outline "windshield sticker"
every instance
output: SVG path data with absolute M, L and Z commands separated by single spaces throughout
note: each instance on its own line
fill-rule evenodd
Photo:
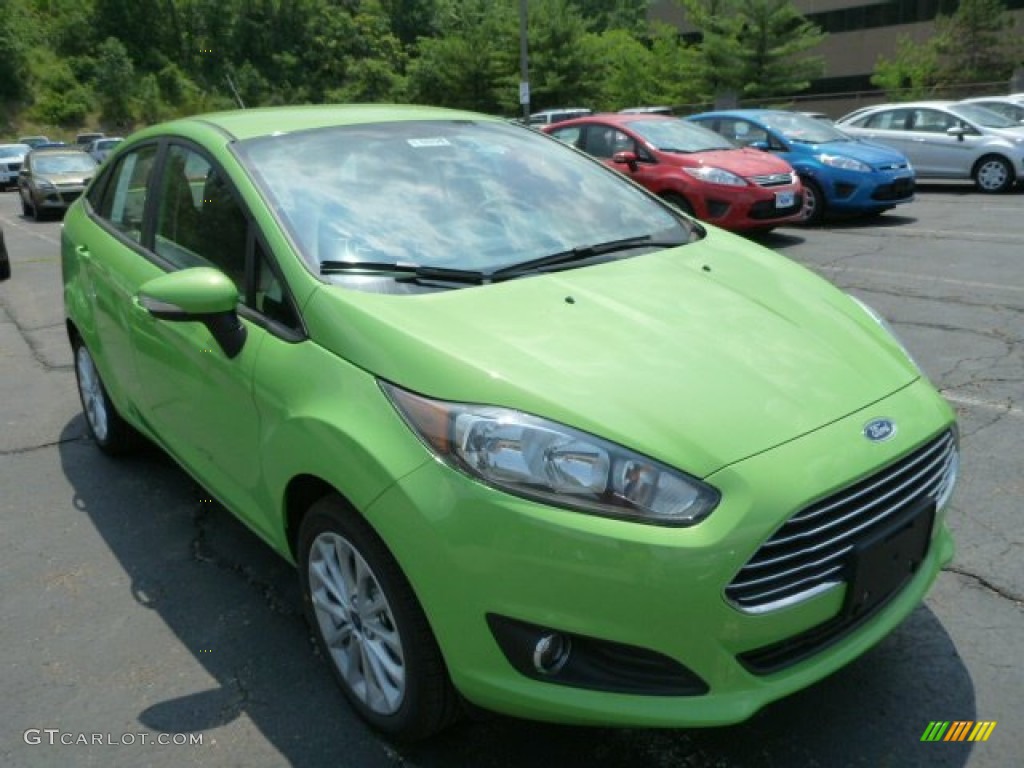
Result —
M 407 142 L 410 146 L 417 148 L 432 147 L 444 147 L 451 146 L 450 142 L 445 137 L 434 137 L 430 138 L 408 139 Z

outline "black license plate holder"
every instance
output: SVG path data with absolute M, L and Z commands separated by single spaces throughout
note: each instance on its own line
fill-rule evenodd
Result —
M 856 618 L 871 612 L 902 587 L 918 569 L 928 550 L 935 516 L 935 505 L 932 499 L 926 498 L 856 545 L 848 563 L 848 586 L 842 614 L 850 618 Z

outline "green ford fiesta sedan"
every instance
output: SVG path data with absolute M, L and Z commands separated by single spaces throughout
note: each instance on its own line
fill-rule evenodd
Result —
M 954 415 L 874 311 L 794 263 L 737 236 L 703 226 L 580 153 L 529 128 L 479 114 L 415 107 L 325 106 L 230 112 L 186 119 L 143 130 L 121 145 L 66 216 L 61 242 L 66 312 L 82 403 L 94 441 L 107 453 L 125 452 L 143 436 L 159 446 L 299 571 L 308 620 L 334 674 L 355 709 L 376 728 L 403 739 L 429 736 L 456 718 L 466 703 L 523 717 L 580 724 L 687 726 L 730 724 L 842 667 L 879 641 L 915 608 L 954 549 L 943 515 L 957 476 L 958 450 Z

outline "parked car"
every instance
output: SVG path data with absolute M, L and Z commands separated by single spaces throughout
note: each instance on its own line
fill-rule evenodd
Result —
M 19 173 L 26 154 L 31 150 L 27 144 L 14 143 L 16 144 L 0 144 L 0 191 L 16 186 Z
M 890 146 L 906 154 L 921 179 L 972 179 L 981 192 L 998 193 L 1008 191 L 1024 171 L 1024 126 L 981 106 L 947 101 L 924 101 L 879 105 L 862 109 L 840 119 L 837 124 L 846 133 Z
M 593 114 L 592 110 L 585 108 L 555 108 L 532 113 L 529 118 L 529 125 L 543 125 L 560 122 L 566 120 L 587 115 Z
M 687 217 L 621 175 L 526 126 L 487 115 L 422 107 L 338 105 L 237 111 L 182 119 L 133 133 L 67 212 L 61 238 L 64 307 L 86 424 L 97 447 L 112 454 L 129 450 L 139 432 L 167 453 L 298 570 L 306 613 L 323 656 L 354 708 L 376 728 L 406 738 L 423 737 L 451 722 L 463 701 L 512 715 L 581 724 L 673 726 L 731 723 L 834 672 L 863 653 L 913 612 L 954 549 L 944 516 L 959 464 L 955 415 L 871 309 L 778 253 Z
M 95 172 L 97 165 L 94 159 L 81 150 L 70 148 L 34 149 L 27 154 L 19 176 L 18 183 L 23 215 L 32 216 L 38 221 L 53 213 L 61 213 L 80 196 Z
M 1012 121 L 1019 123 L 1024 123 L 1024 98 L 1020 99 L 1015 99 L 1011 97 L 978 97 L 974 98 L 964 99 L 959 103 L 968 104 L 974 104 L 988 109 L 1004 116 Z
M 86 150 L 98 163 L 102 163 L 117 147 L 124 139 L 121 137 L 104 137 L 93 141 L 87 145 Z
M 83 132 L 77 134 L 75 140 L 75 145 L 80 148 L 84 149 L 93 142 L 106 136 L 104 132 Z
M 50 143 L 50 139 L 48 137 L 41 135 L 34 136 L 26 136 L 20 137 L 16 143 L 25 144 L 33 148 L 35 148 L 40 145 Z
M 887 147 L 866 143 L 850 137 L 825 121 L 791 111 L 750 109 L 701 113 L 685 119 L 711 129 L 742 146 L 752 147 L 775 154 L 785 159 L 798 173 L 804 188 L 804 212 L 807 223 L 816 223 L 829 213 L 877 215 L 915 199 L 915 172 L 904 155 Z
M 0 226 L 0 281 L 4 281 L 10 279 L 11 275 L 11 270 L 9 258 L 4 239 L 2 226 Z
M 803 219 L 803 200 L 800 182 L 792 168 L 782 159 L 751 149 L 741 149 L 712 131 L 675 118 L 650 114 L 602 114 L 563 122 L 542 128 L 545 132 L 597 158 L 684 211 L 713 224 L 735 231 L 766 230 Z

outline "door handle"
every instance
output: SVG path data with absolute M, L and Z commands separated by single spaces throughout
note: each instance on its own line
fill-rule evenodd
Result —
M 82 260 L 87 262 L 91 262 L 91 252 L 87 246 L 83 245 L 79 245 L 75 247 L 75 251 L 78 257 Z

